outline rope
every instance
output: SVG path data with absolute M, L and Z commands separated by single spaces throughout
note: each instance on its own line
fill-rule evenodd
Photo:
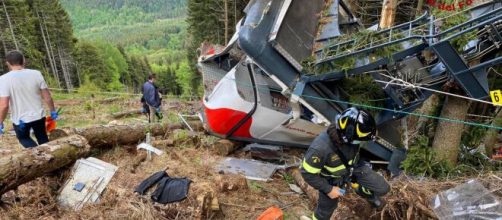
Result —
M 433 92 L 446 95 L 455 97 L 481 103 L 493 105 L 493 103 L 488 101 L 473 98 L 456 94 L 442 91 L 437 90 L 419 86 L 403 81 L 399 79 L 391 79 L 393 80 L 388 82 L 380 80 L 375 80 L 375 82 L 383 83 L 387 85 L 396 85 L 409 88 L 416 89 L 416 88 Z M 402 81 L 402 83 L 395 83 L 391 81 Z
M 136 93 L 117 92 L 107 92 L 99 91 L 95 92 L 91 91 L 80 91 L 77 89 L 64 89 L 54 88 L 50 88 L 50 90 L 61 91 L 69 91 L 78 93 L 97 94 L 101 94 L 120 95 L 138 96 L 142 96 L 142 94 Z M 198 96 L 182 95 L 174 95 L 168 94 L 170 95 L 162 95 L 163 97 L 174 98 L 199 98 Z
M 474 126 L 487 128 L 499 130 L 502 130 L 502 127 L 498 126 L 484 124 L 472 122 L 464 121 L 465 120 L 454 119 L 442 117 L 423 114 L 419 113 L 409 112 L 399 110 L 391 109 L 363 104 L 356 103 L 325 98 L 306 95 L 302 95 L 302 97 L 304 97 L 322 100 L 330 102 L 355 106 L 363 108 L 370 109 L 385 111 L 389 111 L 395 113 L 408 115 L 427 118 L 431 119 L 440 120 L 453 123 L 469 125 Z

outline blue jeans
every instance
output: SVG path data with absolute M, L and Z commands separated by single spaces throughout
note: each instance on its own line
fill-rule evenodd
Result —
M 48 136 L 46 130 L 45 121 L 46 123 L 46 119 L 45 117 L 41 119 L 33 122 L 27 123 L 26 122 L 23 126 L 19 126 L 14 124 L 14 129 L 17 137 L 20 143 L 26 148 L 32 148 L 45 143 L 49 142 Z M 35 136 L 37 140 L 38 144 L 30 137 L 30 130 L 33 129 Z

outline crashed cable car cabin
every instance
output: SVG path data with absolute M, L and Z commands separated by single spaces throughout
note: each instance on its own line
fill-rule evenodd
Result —
M 341 83 L 346 77 L 370 76 L 385 96 L 383 109 L 377 113 L 378 139 L 363 146 L 363 155 L 370 160 L 390 162 L 389 170 L 396 170 L 403 157 L 396 156 L 401 140 L 397 127 L 399 120 L 419 107 L 432 94 L 431 90 L 439 90 L 446 83 L 454 80 L 471 98 L 484 99 L 489 95 L 486 69 L 502 62 L 502 57 L 497 57 L 496 53 L 500 52 L 502 43 L 502 1 L 494 1 L 473 7 L 465 13 L 468 17 L 467 21 L 439 32 L 434 17 L 425 13 L 414 20 L 385 29 L 373 27 L 365 29 L 343 1 L 335 0 L 329 5 L 323 0 L 294 0 L 252 0 L 245 10 L 246 15 L 237 25 L 235 34 L 226 47 L 206 46 L 201 47 L 198 67 L 203 76 L 205 93 L 203 100 L 204 108 L 203 119 L 212 134 L 233 140 L 294 147 L 307 148 L 313 139 L 330 124 L 337 114 L 354 104 L 349 101 Z M 477 39 L 470 41 L 459 53 L 450 41 L 475 31 Z M 364 44 L 350 35 L 371 33 Z M 339 69 L 336 64 L 345 62 L 349 59 L 353 62 L 352 66 Z M 425 61 L 424 50 L 431 51 L 434 58 L 432 62 Z M 302 63 L 310 58 L 314 68 L 305 69 Z M 473 59 L 482 60 L 479 64 L 469 67 L 466 63 Z M 320 23 L 320 14 L 327 14 L 326 22 Z M 378 56 L 377 51 L 392 51 L 388 54 Z M 396 79 L 403 84 L 386 83 Z

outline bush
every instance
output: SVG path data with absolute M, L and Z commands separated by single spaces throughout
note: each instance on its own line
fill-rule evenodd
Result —
M 415 175 L 431 177 L 436 178 L 446 177 L 453 172 L 453 168 L 445 161 L 438 161 L 432 149 L 429 145 L 429 141 L 428 137 L 424 136 L 419 136 L 417 139 L 416 144 L 410 148 L 409 153 L 408 151 L 407 159 L 403 162 L 402 167 L 405 171 L 407 173 Z

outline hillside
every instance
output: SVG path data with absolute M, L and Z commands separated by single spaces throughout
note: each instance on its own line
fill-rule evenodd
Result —
M 63 6 L 70 16 L 74 28 L 75 34 L 79 39 L 88 40 L 100 40 L 123 46 L 129 55 L 142 56 L 147 56 L 152 61 L 161 61 L 176 62 L 180 60 L 184 57 L 181 51 L 185 45 L 183 41 L 185 34 L 186 26 L 184 19 L 186 12 L 186 0 L 153 0 L 149 1 L 133 0 L 113 0 L 109 1 L 97 0 L 82 1 L 78 0 L 60 0 Z

